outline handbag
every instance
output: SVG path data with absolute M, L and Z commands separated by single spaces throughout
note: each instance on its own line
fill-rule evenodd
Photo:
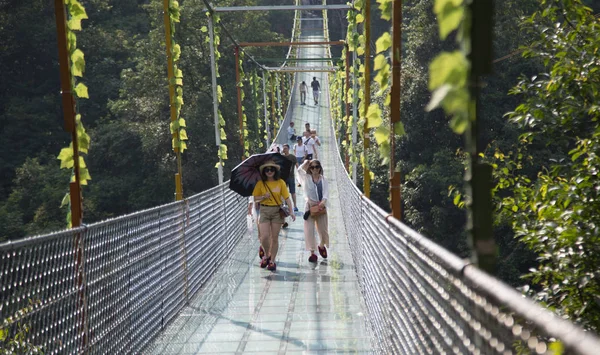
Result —
M 315 217 L 319 216 L 326 213 L 326 208 L 320 209 L 319 205 L 315 205 L 315 206 L 310 207 L 310 216 L 314 218 Z
M 282 204 L 280 204 L 279 209 L 279 211 L 278 211 L 281 218 L 284 219 L 289 216 L 290 216 L 290 211 L 289 206 Z M 269 191 L 271 195 L 271 196 L 275 197 L 275 196 L 272 192 L 269 187 L 265 182 L 264 185 Z

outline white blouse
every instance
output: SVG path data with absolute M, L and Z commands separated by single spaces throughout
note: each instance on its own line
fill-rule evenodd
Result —
M 318 195 L 317 184 L 313 181 L 312 176 L 305 171 L 302 167 L 306 165 L 304 162 L 298 170 L 298 179 L 302 185 L 306 198 L 315 201 L 319 201 Z M 322 184 L 322 199 L 327 205 L 328 195 L 329 197 L 328 183 L 324 176 L 320 174 L 319 178 Z

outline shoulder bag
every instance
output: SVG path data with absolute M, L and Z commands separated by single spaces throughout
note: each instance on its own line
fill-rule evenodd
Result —
M 279 213 L 281 217 L 281 218 L 285 219 L 286 217 L 290 216 L 290 211 L 289 206 L 283 204 L 278 202 L 279 206 Z M 265 182 L 263 182 L 273 197 L 274 199 L 275 197 L 275 196 L 270 189 L 267 183 Z

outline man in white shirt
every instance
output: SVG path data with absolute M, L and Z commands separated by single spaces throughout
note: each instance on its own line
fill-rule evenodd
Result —
M 309 131 L 305 131 L 304 134 L 303 143 L 306 147 L 307 153 L 307 157 L 305 158 L 309 160 L 318 159 L 318 155 L 317 152 L 315 139 L 311 137 L 311 133 Z
M 295 132 L 294 121 L 290 122 L 288 129 L 287 127 L 288 135 L 288 139 L 292 141 L 295 141 L 296 139 L 296 130 Z
M 303 162 L 307 155 L 307 152 L 306 147 L 303 143 L 303 139 L 300 135 L 296 138 L 298 143 L 294 145 L 293 150 L 297 160 L 296 167 L 297 168 Z M 301 187 L 301 183 L 298 183 L 297 187 Z

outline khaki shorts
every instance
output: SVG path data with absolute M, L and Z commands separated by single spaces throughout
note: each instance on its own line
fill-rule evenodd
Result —
M 280 207 L 278 206 L 273 206 L 261 205 L 260 208 L 260 218 L 259 223 L 275 223 L 282 224 L 284 223 L 284 219 L 280 216 L 279 211 Z

